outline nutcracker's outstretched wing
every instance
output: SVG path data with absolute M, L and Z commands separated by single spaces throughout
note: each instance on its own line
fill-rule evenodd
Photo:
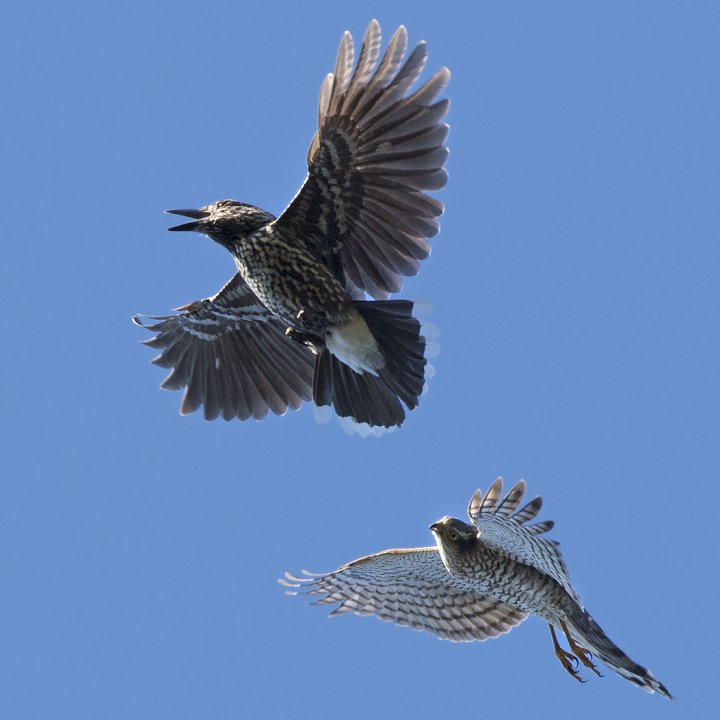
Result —
M 427 55 L 425 43 L 420 43 L 404 61 L 408 38 L 402 25 L 395 33 L 380 61 L 381 34 L 377 21 L 372 20 L 365 34 L 357 64 L 353 69 L 354 52 L 352 36 L 346 32 L 341 41 L 334 73 L 327 76 L 320 91 L 319 126 L 308 153 L 308 177 L 297 195 L 276 222 L 277 227 L 291 229 L 317 258 L 324 261 L 353 294 L 365 292 L 380 300 L 402 288 L 402 277 L 416 274 L 420 261 L 430 255 L 428 239 L 438 232 L 443 205 L 426 191 L 442 189 L 448 179 L 444 166 L 448 153 L 444 143 L 449 129 L 444 120 L 450 101 L 437 99 L 449 80 L 449 71 L 444 67 L 415 91 L 410 90 L 425 66 Z
M 270 411 L 282 416 L 289 408 L 297 409 L 305 400 L 311 400 L 315 357 L 309 348 L 286 336 L 284 323 L 274 318 L 249 288 L 240 275 L 236 274 L 217 295 L 182 306 L 176 315 L 148 318 L 159 322 L 146 325 L 139 316 L 133 319 L 135 323 L 158 334 L 144 343 L 162 352 L 151 362 L 172 370 L 161 386 L 165 389 L 186 389 L 181 406 L 180 414 L 189 414 L 204 404 L 205 419 L 211 420 L 221 415 L 226 421 L 236 417 L 261 419 Z

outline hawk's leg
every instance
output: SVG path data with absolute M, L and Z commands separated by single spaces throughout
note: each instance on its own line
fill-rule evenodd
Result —
M 594 672 L 597 676 L 604 677 L 598 670 L 596 666 L 592 661 L 592 654 L 585 648 L 576 643 L 571 636 L 565 623 L 561 621 L 561 627 L 568 641 L 571 650 L 574 654 L 583 664 Z
M 556 656 L 560 661 L 562 665 L 571 676 L 580 682 L 586 682 L 579 674 L 576 670 L 578 666 L 578 658 L 574 655 L 561 647 L 557 639 L 553 625 L 549 623 L 549 626 Z

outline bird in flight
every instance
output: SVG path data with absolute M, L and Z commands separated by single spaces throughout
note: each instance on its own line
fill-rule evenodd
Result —
M 579 663 L 600 675 L 592 659 L 594 655 L 615 672 L 644 689 L 672 699 L 670 692 L 648 669 L 634 662 L 609 638 L 587 611 L 572 585 L 557 542 L 543 537 L 555 524 L 551 521 L 529 524 L 539 514 L 543 498 L 537 497 L 518 510 L 525 491 L 525 481 L 518 482 L 502 499 L 502 478 L 496 480 L 485 495 L 478 490 L 468 503 L 470 524 L 447 516 L 430 526 L 437 546 L 388 550 L 355 560 L 330 573 L 316 574 L 303 571 L 304 578 L 287 573 L 279 582 L 290 589 L 288 594 L 304 593 L 318 597 L 315 604 L 337 604 L 331 615 L 352 612 L 359 615 L 376 615 L 383 620 L 433 633 L 442 639 L 466 642 L 496 637 L 509 631 L 532 613 L 549 623 L 554 650 L 563 667 L 577 680 L 583 681 L 578 671 Z M 556 627 L 565 636 L 570 650 L 561 647 L 556 634 Z
M 319 102 L 319 125 L 308 152 L 308 176 L 297 194 L 279 218 L 252 205 L 224 199 L 199 208 L 167 211 L 191 219 L 169 230 L 203 232 L 234 256 L 237 272 L 216 295 L 178 308 L 179 314 L 151 317 L 148 325 L 138 316 L 133 321 L 156 334 L 145 343 L 161 352 L 152 362 L 171 371 L 160 387 L 185 390 L 180 410 L 184 415 L 204 406 L 205 419 L 262 418 L 270 411 L 279 415 L 310 400 L 320 407 L 327 406 L 362 432 L 376 434 L 403 424 L 406 409 L 414 410 L 425 383 L 427 343 L 412 301 L 387 298 L 401 289 L 403 276 L 414 275 L 430 252 L 429 238 L 438 233 L 443 204 L 427 193 L 444 187 L 448 99 L 438 99 L 450 77 L 445 67 L 413 91 L 428 57 L 425 43 L 418 44 L 405 60 L 408 40 L 404 26 L 397 29 L 380 59 L 381 37 L 379 24 L 373 19 L 365 34 L 356 64 L 351 34 L 346 32 L 341 40 L 334 72 L 322 84 Z

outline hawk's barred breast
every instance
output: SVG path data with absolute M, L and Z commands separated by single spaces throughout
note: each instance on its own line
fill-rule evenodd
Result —
M 540 537 L 554 527 L 552 521 L 533 522 L 542 506 L 542 499 L 537 497 L 518 509 L 525 492 L 525 483 L 521 480 L 502 498 L 502 480 L 498 478 L 485 495 L 477 490 L 467 507 L 471 524 L 447 516 L 430 526 L 438 547 L 389 550 L 355 560 L 330 573 L 316 574 L 304 572 L 304 578 L 287 574 L 279 581 L 293 593 L 303 592 L 317 597 L 316 604 L 337 605 L 333 613 L 353 612 L 360 615 L 374 614 L 385 620 L 431 632 L 443 639 L 470 641 L 481 640 L 507 632 L 531 613 L 545 619 L 550 625 L 557 656 L 573 677 L 581 679 L 573 664 L 579 662 L 597 672 L 590 653 L 598 657 L 615 672 L 648 691 L 672 698 L 667 688 L 646 668 L 632 661 L 604 632 L 585 609 L 572 585 L 557 542 Z M 563 650 L 557 643 L 554 627 L 559 627 L 566 636 L 572 652 Z

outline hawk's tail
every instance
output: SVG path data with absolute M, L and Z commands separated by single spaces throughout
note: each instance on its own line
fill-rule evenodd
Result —
M 577 642 L 603 661 L 608 667 L 631 682 L 649 692 L 657 692 L 670 699 L 674 699 L 667 688 L 653 676 L 649 670 L 630 659 L 618 646 L 613 643 L 594 619 L 583 609 L 568 623 L 571 634 Z
M 406 300 L 385 300 L 380 301 L 357 301 L 354 306 L 373 338 L 368 338 L 373 349 L 363 348 L 364 356 L 360 361 L 357 348 L 367 340 L 357 341 L 358 345 L 353 347 L 354 340 L 349 331 L 342 337 L 342 327 L 333 346 L 322 350 L 316 362 L 313 393 L 317 406 L 331 405 L 341 418 L 347 418 L 363 432 L 371 433 L 400 426 L 406 417 L 402 402 L 410 410 L 414 409 L 423 390 L 427 365 L 426 356 L 426 340 L 419 320 L 413 316 L 414 303 Z M 357 358 L 356 369 L 351 368 L 352 358 Z

